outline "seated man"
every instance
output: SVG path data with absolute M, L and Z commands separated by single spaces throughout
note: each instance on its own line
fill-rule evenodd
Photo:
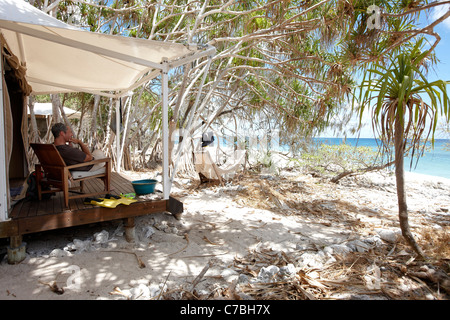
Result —
M 54 136 L 54 144 L 65 162 L 67 166 L 91 161 L 96 158 L 98 159 L 105 158 L 105 156 L 101 150 L 95 150 L 92 154 L 88 147 L 81 141 L 73 137 L 72 130 L 63 123 L 55 123 L 51 129 Z M 82 167 L 76 168 L 75 172 L 76 171 L 95 171 L 103 167 L 106 163 L 101 163 L 93 165 L 89 165 Z M 78 144 L 81 149 L 74 147 L 73 144 Z

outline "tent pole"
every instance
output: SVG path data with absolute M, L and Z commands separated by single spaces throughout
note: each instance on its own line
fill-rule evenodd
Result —
M 118 98 L 116 98 L 116 171 L 119 172 L 120 172 L 121 164 L 120 145 L 120 97 Z
M 4 134 L 0 134 L 0 196 L 0 221 L 4 221 L 8 220 L 8 205 L 7 192 L 10 190 L 7 190 L 7 183 L 6 166 L 7 160 L 6 162 L 5 142 L 5 138 Z M 1 99 L 0 103 L 1 107 L 0 112 L 0 128 L 4 128 L 4 109 L 3 98 L 4 94 L 3 90 L 7 90 L 3 85 L 3 78 L 2 78 L 2 84 L 0 87 L 0 95 Z M 3 70 L 3 54 L 4 53 L 0 52 L 0 70 L 4 71 Z M 3 72 L 2 73 L 2 77 L 3 77 Z
M 163 141 L 162 139 L 163 147 L 163 197 L 165 200 L 169 199 L 170 190 L 169 171 L 169 138 L 168 115 L 168 69 L 167 58 L 162 58 L 164 67 L 161 73 L 162 75 L 162 98 L 163 102 L 162 117 L 162 131 Z

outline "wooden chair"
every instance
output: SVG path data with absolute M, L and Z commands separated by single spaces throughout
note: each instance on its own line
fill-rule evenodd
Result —
M 64 196 L 64 201 L 65 207 L 69 207 L 69 199 L 73 199 L 103 195 L 110 192 L 111 166 L 111 158 L 98 159 L 74 165 L 67 166 L 54 144 L 43 144 L 31 143 L 30 145 L 33 149 L 40 163 L 35 165 L 35 169 L 39 200 L 41 200 L 43 193 L 63 192 Z M 104 190 L 99 192 L 83 193 L 83 181 L 89 179 L 98 178 L 104 181 Z M 105 166 L 98 170 L 94 171 L 76 171 L 76 168 L 105 162 Z M 69 195 L 69 192 L 77 189 L 81 190 L 75 195 Z M 73 182 L 79 182 L 79 186 L 70 187 Z M 54 187 L 44 191 L 43 186 Z

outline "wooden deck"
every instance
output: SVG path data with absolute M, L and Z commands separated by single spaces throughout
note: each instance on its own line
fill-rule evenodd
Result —
M 160 212 L 171 212 L 174 216 L 179 217 L 183 210 L 183 204 L 176 199 L 171 197 L 167 200 L 142 200 L 137 197 L 138 201 L 127 205 L 120 204 L 115 208 L 107 208 L 88 204 L 84 204 L 83 199 L 71 199 L 69 202 L 69 208 L 64 208 L 64 200 L 61 192 L 58 192 L 48 200 L 34 201 L 22 201 L 15 205 L 10 214 L 10 221 L 0 222 L 0 238 L 13 237 L 20 237 L 25 234 L 57 229 L 105 221 L 120 219 L 127 219 L 128 223 L 134 224 L 134 217 Z M 119 173 L 112 172 L 111 187 L 111 194 L 117 195 L 134 192 L 131 182 Z M 103 190 L 103 183 L 98 178 L 85 181 L 86 191 L 99 191 Z

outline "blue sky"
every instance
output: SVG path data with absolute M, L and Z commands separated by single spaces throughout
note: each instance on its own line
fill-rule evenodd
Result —
M 437 57 L 440 61 L 438 65 L 435 67 L 435 71 L 431 71 L 429 74 L 429 80 L 438 79 L 446 80 L 450 80 L 450 18 L 447 18 L 444 22 L 440 23 L 434 30 L 441 36 L 441 40 L 436 48 L 436 53 Z M 430 16 L 428 20 L 434 20 L 442 16 L 446 11 L 450 9 L 450 5 L 442 5 L 438 10 L 434 10 Z M 425 16 L 423 18 L 426 22 Z
M 439 79 L 442 80 L 450 81 L 450 18 L 449 18 L 438 25 L 434 31 L 440 35 L 441 39 L 435 50 L 436 56 L 439 61 L 433 68 L 428 71 L 428 80 L 431 81 Z M 441 5 L 438 10 L 434 9 L 429 15 L 428 18 L 425 14 L 421 14 L 420 21 L 421 25 L 424 26 L 428 25 L 430 21 L 434 21 L 450 9 L 450 5 Z M 372 138 L 374 137 L 371 125 L 370 124 L 370 118 L 367 113 L 365 116 L 367 124 L 362 128 L 359 134 L 359 138 Z M 435 138 L 444 138 L 449 139 L 449 136 L 437 130 Z M 328 131 L 320 135 L 322 137 L 333 137 L 333 131 Z M 355 126 L 357 122 L 356 119 L 351 122 L 351 126 Z M 434 42 L 435 38 L 431 36 L 430 41 Z M 348 137 L 357 137 L 357 135 L 348 135 Z M 447 89 L 450 91 L 450 85 Z

